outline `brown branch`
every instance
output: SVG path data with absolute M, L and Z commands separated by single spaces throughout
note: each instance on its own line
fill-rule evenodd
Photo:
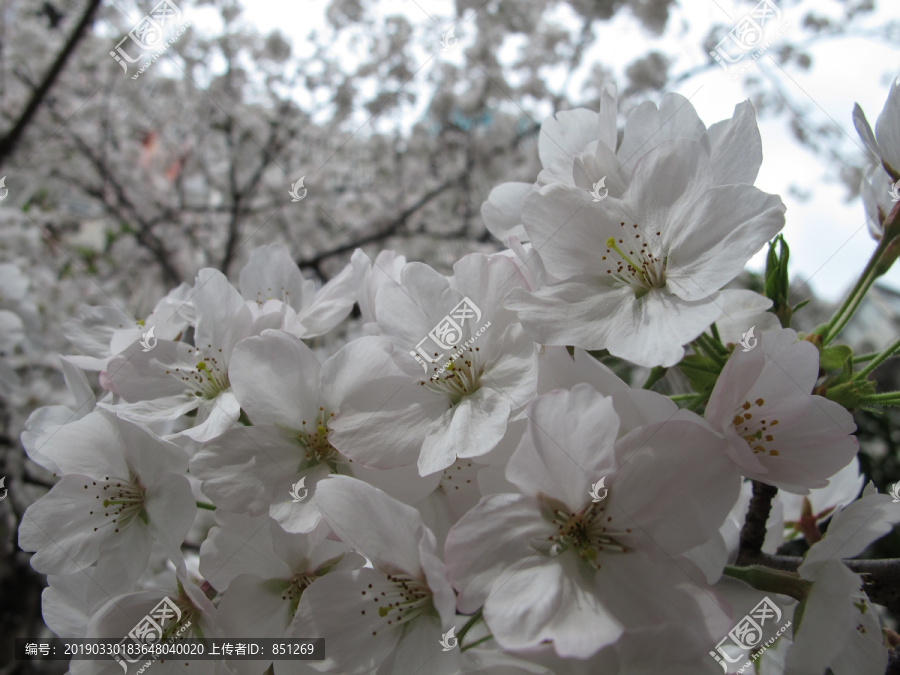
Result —
M 0 139 L 0 165 L 13 153 L 19 143 L 26 129 L 33 120 L 38 110 L 80 41 L 83 37 L 92 21 L 94 13 L 103 0 L 90 0 L 81 19 L 42 81 L 34 90 L 31 97 L 20 116 L 9 132 Z
M 446 180 L 420 197 L 416 202 L 406 208 L 385 226 L 374 233 L 318 254 L 312 258 L 297 260 L 298 267 L 315 267 L 328 258 L 345 253 L 366 244 L 380 241 L 392 236 L 403 236 L 401 229 L 406 223 L 410 217 L 434 199 L 456 185 L 465 177 L 468 166 L 456 175 Z M 487 158 L 499 156 L 510 150 L 514 150 L 522 143 L 524 139 L 538 132 L 540 125 L 536 124 L 514 138 L 508 147 L 498 146 L 488 153 Z M 421 228 L 409 234 L 425 234 Z
M 900 559 L 885 559 L 875 560 L 864 559 L 860 560 L 843 560 L 847 567 L 863 577 L 863 588 L 872 602 L 882 605 L 896 615 L 900 614 Z M 753 565 L 761 565 L 778 570 L 796 572 L 804 558 L 796 556 L 786 556 L 757 553 L 753 554 L 741 552 L 735 564 L 741 567 Z
M 230 171 L 230 181 L 234 202 L 230 211 L 229 233 L 224 254 L 219 269 L 226 275 L 237 251 L 237 241 L 240 227 L 240 218 L 250 212 L 244 205 L 247 196 L 256 190 L 262 179 L 264 172 L 274 161 L 273 155 L 279 147 L 284 147 L 297 136 L 298 129 L 294 128 L 289 129 L 285 139 L 279 135 L 279 120 L 286 116 L 290 108 L 290 101 L 284 101 L 278 111 L 275 118 L 270 124 L 270 133 L 264 147 L 260 147 L 261 153 L 260 162 L 243 187 L 238 188 L 236 173 Z M 231 126 L 229 123 L 229 147 L 232 147 L 232 155 L 235 156 L 230 137 Z
M 777 492 L 777 488 L 757 481 L 753 481 L 753 495 L 748 510 L 744 526 L 740 536 L 740 548 L 741 554 L 756 554 L 761 551 L 766 535 L 766 525 L 771 509 L 771 503 Z
M 161 269 L 164 283 L 172 287 L 177 286 L 183 278 L 180 272 L 171 262 L 169 253 L 161 239 L 152 232 L 151 224 L 140 215 L 140 211 L 126 195 L 124 188 L 116 179 L 104 160 L 98 156 L 90 145 L 69 127 L 63 126 L 64 131 L 94 167 L 103 183 L 111 187 L 120 205 L 130 213 L 130 218 L 125 217 L 124 213 L 108 201 L 102 187 L 92 187 L 72 176 L 67 176 L 66 179 L 82 188 L 87 194 L 96 198 L 110 214 L 123 221 L 131 220 L 137 225 L 135 237 L 136 241 L 153 254 Z M 58 121 L 62 121 L 63 117 L 52 104 L 47 107 L 53 117 Z M 52 171 L 54 175 L 64 176 L 61 172 Z
M 375 233 L 356 239 L 348 243 L 318 254 L 312 258 L 297 261 L 298 267 L 316 267 L 323 261 L 329 258 L 352 250 L 366 244 L 376 242 L 397 234 L 400 229 L 413 214 L 433 199 L 458 183 L 459 177 L 454 177 L 442 183 L 424 194 L 415 202 L 403 210 L 395 219 Z

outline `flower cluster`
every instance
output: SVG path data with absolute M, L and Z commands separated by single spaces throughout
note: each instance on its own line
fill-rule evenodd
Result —
M 853 416 L 819 387 L 821 345 L 780 324 L 767 297 L 725 287 L 784 224 L 784 204 L 753 186 L 763 156 L 754 108 L 744 101 L 730 118 L 706 128 L 687 99 L 671 94 L 632 110 L 619 141 L 615 90 L 609 88 L 598 112 L 578 108 L 545 121 L 538 142 L 542 169 L 534 184 L 510 183 L 496 187 L 482 209 L 486 225 L 508 248 L 496 254 L 467 254 L 446 274 L 388 251 L 371 258 L 358 249 L 345 269 L 320 289 L 304 276 L 282 246 L 254 250 L 235 285 L 210 268 L 162 299 L 150 315 L 136 323 L 115 308 L 85 308 L 66 331 L 82 352 L 63 361 L 77 407 L 37 410 L 22 439 L 31 460 L 59 477 L 52 490 L 27 510 L 18 535 L 36 570 L 49 576 L 42 604 L 46 623 L 61 637 L 119 637 L 163 597 L 170 597 L 190 626 L 184 637 L 322 637 L 327 652 L 321 661 L 197 661 L 192 670 L 230 673 L 456 674 L 699 673 L 735 672 L 767 638 L 763 664 L 788 673 L 882 674 L 887 658 L 878 615 L 843 559 L 857 555 L 900 520 L 900 506 L 868 486 L 861 500 Z M 812 547 L 795 576 L 758 578 L 735 565 L 749 501 L 777 490 L 762 552 L 802 533 Z M 631 385 L 602 362 L 613 358 L 655 371 L 688 362 L 707 384 L 675 398 Z M 331 351 L 313 338 L 336 333 L 356 304 L 361 316 L 360 336 Z M 99 672 L 110 663 L 78 661 L 72 672 Z M 754 327 L 759 333 L 741 349 L 734 344 Z M 791 630 L 770 623 L 774 605 Z M 832 524 L 823 537 L 816 524 L 830 515 Z M 178 664 L 161 661 L 153 669 L 178 671 Z

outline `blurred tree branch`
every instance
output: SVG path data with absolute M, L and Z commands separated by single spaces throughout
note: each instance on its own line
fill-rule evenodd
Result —
M 13 126 L 0 140 L 0 166 L 12 154 L 18 145 L 26 129 L 32 122 L 35 116 L 78 44 L 84 36 L 93 20 L 93 16 L 103 0 L 90 0 L 80 20 L 43 79 L 33 90 L 30 98 Z

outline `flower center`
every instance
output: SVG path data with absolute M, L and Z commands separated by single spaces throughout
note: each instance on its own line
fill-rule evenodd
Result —
M 764 410 L 757 411 L 756 418 L 750 410 L 754 407 L 763 408 L 765 401 L 759 397 L 752 405 L 748 400 L 735 409 L 735 415 L 732 421 L 734 427 L 737 432 L 748 444 L 755 454 L 760 454 L 764 456 L 780 456 L 775 438 L 771 428 L 779 424 L 778 419 L 762 419 L 766 414 Z
M 423 614 L 433 610 L 432 593 L 426 584 L 418 579 L 405 574 L 385 574 L 388 583 L 375 588 L 370 583 L 367 591 L 362 591 L 363 596 L 372 597 L 377 607 L 378 614 L 384 621 L 383 629 L 403 627 Z M 376 629 L 372 635 L 378 634 Z
M 601 566 L 599 559 L 601 552 L 611 552 L 626 553 L 634 549 L 623 543 L 631 533 L 630 527 L 617 532 L 613 516 L 607 514 L 608 501 L 589 503 L 573 514 L 560 503 L 539 494 L 539 498 L 547 509 L 545 512 L 550 521 L 557 526 L 557 531 L 544 541 L 536 542 L 534 548 L 550 557 L 555 557 L 571 550 L 586 563 L 599 570 Z
M 665 274 L 666 258 L 658 241 L 650 243 L 639 230 L 638 224 L 633 224 L 631 232 L 625 231 L 625 222 L 619 223 L 623 230 L 619 237 L 611 237 L 607 239 L 606 255 L 600 256 L 605 266 L 605 274 L 631 287 L 639 299 L 652 289 L 665 287 L 666 282 Z M 661 233 L 656 231 L 655 236 L 659 237 Z
M 298 433 L 298 440 L 305 454 L 298 470 L 303 470 L 311 468 L 321 463 L 327 463 L 333 473 L 338 471 L 338 464 L 346 460 L 328 440 L 327 420 L 334 416 L 334 413 L 330 413 L 320 406 L 316 417 L 311 423 L 307 420 L 303 420 L 301 429 Z
M 181 619 L 177 622 L 173 622 L 166 626 L 163 633 L 160 641 L 163 642 L 173 638 L 184 639 L 192 633 L 199 635 L 197 632 L 197 623 L 202 613 L 182 590 L 174 601 L 176 605 L 181 611 Z M 191 632 L 186 635 L 181 634 L 183 626 L 192 626 Z M 178 587 L 181 589 L 180 582 Z
M 213 399 L 230 387 L 230 383 L 227 372 L 227 364 L 221 363 L 214 357 L 209 356 L 198 350 L 192 350 L 189 354 L 197 353 L 201 357 L 196 366 L 191 369 L 176 368 L 172 371 L 165 371 L 176 377 L 185 384 L 189 393 L 208 399 Z
M 318 578 L 316 574 L 304 573 L 293 575 L 287 582 L 281 596 L 282 600 L 290 601 L 291 613 L 292 617 L 296 613 L 303 591 L 307 588 Z
M 435 365 L 433 369 L 434 373 L 427 382 L 421 381 L 421 385 L 435 392 L 448 395 L 452 405 L 458 404 L 463 397 L 478 390 L 480 386 L 480 377 L 484 369 L 476 363 L 476 353 L 478 349 L 469 347 L 466 353 L 453 357 L 443 366 L 439 367 Z
M 89 484 L 84 484 L 84 489 L 95 497 L 95 502 L 88 514 L 99 521 L 92 531 L 96 532 L 105 527 L 113 526 L 116 532 L 130 524 L 135 518 L 139 517 L 146 523 L 147 518 L 144 508 L 144 500 L 145 488 L 138 483 L 137 478 L 133 476 L 128 479 L 124 479 L 113 477 L 106 477 L 101 481 L 93 481 Z

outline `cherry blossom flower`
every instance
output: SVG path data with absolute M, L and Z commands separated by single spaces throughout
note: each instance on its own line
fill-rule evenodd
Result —
M 852 415 L 839 404 L 810 393 L 818 377 L 819 361 L 817 348 L 809 342 L 797 342 L 797 333 L 789 328 L 761 333 L 758 348 L 748 351 L 734 350 L 717 381 L 705 413 L 705 419 L 728 440 L 728 454 L 746 476 L 797 494 L 807 494 L 810 489 L 827 486 L 827 479 L 849 463 L 858 451 L 858 442 L 852 433 L 855 429 Z
M 621 143 L 618 147 L 615 87 L 607 86 L 602 92 L 599 112 L 581 108 L 557 113 L 543 122 L 539 137 L 539 155 L 543 168 L 534 185 L 519 182 L 502 184 L 493 189 L 482 208 L 482 215 L 489 231 L 501 241 L 510 235 L 527 242 L 530 233 L 523 226 L 522 211 L 525 198 L 533 191 L 550 184 L 560 184 L 579 188 L 595 195 L 595 187 L 605 190 L 603 196 L 621 197 L 630 183 L 633 170 L 640 159 L 660 144 L 680 138 L 698 141 L 708 148 L 719 184 L 754 183 L 762 158 L 761 142 L 753 107 L 748 100 L 736 106 L 732 119 L 718 122 L 707 130 L 689 100 L 679 94 L 667 93 L 658 105 L 647 100 L 632 111 L 626 123 Z
M 638 162 L 622 198 L 609 197 L 594 203 L 588 191 L 555 183 L 527 195 L 522 220 L 550 275 L 560 280 L 532 294 L 514 289 L 507 306 L 516 311 L 527 333 L 540 344 L 576 345 L 586 349 L 607 349 L 614 355 L 644 366 L 672 366 L 684 356 L 683 345 L 694 339 L 728 309 L 717 296 L 720 288 L 735 277 L 754 253 L 784 226 L 784 207 L 780 199 L 746 184 L 721 184 L 709 151 L 699 142 L 681 138 L 658 145 Z
M 103 385 L 123 398 L 125 402 L 97 404 L 136 422 L 151 423 L 161 420 L 176 420 L 195 409 L 197 413 L 192 426 L 179 433 L 199 442 L 207 441 L 221 434 L 238 419 L 240 406 L 232 391 L 228 375 L 228 366 L 234 346 L 242 339 L 258 332 L 249 305 L 219 271 L 204 268 L 198 275 L 191 297 L 196 316 L 193 345 L 160 339 L 154 349 L 144 353 L 136 346 L 111 359 L 100 380 Z
M 865 146 L 871 165 L 866 171 L 861 181 L 861 194 L 868 219 L 867 223 L 870 232 L 876 240 L 883 236 L 883 225 L 887 216 L 894 207 L 896 202 L 893 198 L 894 186 L 900 182 L 900 80 L 894 80 L 883 109 L 878 118 L 873 132 L 860 106 L 856 104 L 853 110 L 853 121 L 857 131 Z
M 138 322 L 120 307 L 115 305 L 94 307 L 84 306 L 79 309 L 77 316 L 63 323 L 64 334 L 72 344 L 81 350 L 84 354 L 67 356 L 73 364 L 88 371 L 101 371 L 106 369 L 112 357 L 132 347 L 153 327 L 153 337 L 159 340 L 175 340 L 193 319 L 193 309 L 190 299 L 193 288 L 190 284 L 182 283 L 164 296 L 144 320 Z
M 538 397 L 528 406 L 529 429 L 508 465 L 507 476 L 523 493 L 487 496 L 452 528 L 446 544 L 447 571 L 459 592 L 458 607 L 465 613 L 484 605 L 484 617 L 498 643 L 506 649 L 527 649 L 550 639 L 561 657 L 586 658 L 617 642 L 624 632 L 681 622 L 688 616 L 700 621 L 702 598 L 683 553 L 714 535 L 737 496 L 739 479 L 723 455 L 721 441 L 702 424 L 680 419 L 640 427 L 616 441 L 620 424 L 611 401 L 583 383 L 568 391 L 557 391 Z M 591 485 L 604 476 L 607 495 L 600 501 L 591 498 Z
M 315 580 L 332 571 L 349 570 L 361 567 L 365 561 L 345 544 L 323 539 L 324 535 L 291 534 L 286 532 L 268 516 L 258 517 L 216 512 L 217 526 L 212 529 L 201 547 L 200 572 L 223 596 L 217 607 L 216 632 L 220 637 L 283 638 L 292 621 L 303 593 Z M 266 669 L 270 662 L 236 660 L 228 663 L 235 673 L 257 673 Z M 305 672 L 316 673 L 308 665 Z
M 145 617 L 162 604 L 166 619 L 156 621 L 163 629 L 162 640 L 208 637 L 214 635 L 217 610 L 201 588 L 185 571 L 175 572 L 168 570 L 145 589 L 112 597 L 92 616 L 86 631 L 86 637 L 121 640 L 137 627 L 141 626 Z M 145 656 L 129 658 L 123 654 L 120 662 L 129 664 L 129 674 L 138 671 L 143 664 L 164 675 L 183 674 L 187 661 L 191 671 L 204 675 L 213 675 L 218 669 L 214 661 L 181 659 L 169 657 L 157 659 Z M 114 660 L 83 660 L 73 659 L 70 664 L 71 675 L 110 675 L 122 673 L 122 665 Z
M 783 507 L 777 522 L 771 516 L 768 522 L 770 532 L 779 534 L 778 546 L 785 540 L 789 541 L 798 536 L 804 536 L 809 544 L 813 544 L 820 540 L 818 525 L 832 516 L 835 508 L 844 508 L 855 500 L 860 494 L 865 483 L 857 456 L 850 463 L 829 478 L 827 486 L 810 490 L 808 495 L 803 496 L 779 490 L 774 501 Z M 783 528 L 779 528 L 777 524 L 783 522 Z
M 91 618 L 113 597 L 134 591 L 135 579 L 129 579 L 126 571 L 115 556 L 107 556 L 98 560 L 97 564 L 83 569 L 71 574 L 59 575 L 52 574 L 47 576 L 48 587 L 42 592 L 42 614 L 46 624 L 58 637 L 73 638 L 85 638 Z
M 231 512 L 255 515 L 270 514 L 287 532 L 310 533 L 320 524 L 322 517 L 317 505 L 317 485 L 334 473 L 356 475 L 410 501 L 418 501 L 434 488 L 438 478 L 427 481 L 411 481 L 418 476 L 413 467 L 391 471 L 372 470 L 355 463 L 336 449 L 330 428 L 335 415 L 342 409 L 343 400 L 361 365 L 370 361 L 365 339 L 351 342 L 323 364 L 299 338 L 283 331 L 268 329 L 260 335 L 244 339 L 234 350 L 228 374 L 234 393 L 253 426 L 236 426 L 202 447 L 191 461 L 191 473 L 200 479 L 203 492 L 219 507 Z M 304 496 L 299 500 L 292 498 L 292 487 L 299 484 L 298 493 Z M 283 377 L 286 368 L 295 374 L 291 377 Z
M 259 313 L 267 316 L 275 322 L 267 325 L 271 328 L 282 328 L 301 338 L 309 338 L 323 335 L 331 330 L 349 314 L 355 301 L 355 272 L 351 264 L 317 290 L 313 281 L 305 278 L 285 247 L 276 243 L 255 249 L 240 274 L 239 285 L 241 295 L 247 300 L 255 303 Z
M 62 357 L 60 362 L 67 385 L 75 400 L 74 408 L 62 405 L 45 406 L 37 409 L 27 419 L 25 429 L 20 437 L 23 447 L 32 461 L 52 472 L 60 473 L 58 467 L 41 453 L 41 448 L 54 433 L 68 423 L 82 418 L 95 409 L 96 397 L 83 371 L 74 365 L 68 358 Z
M 427 672 L 442 675 L 459 674 L 459 650 L 442 652 L 439 644 L 443 634 L 452 628 L 455 617 L 455 596 L 437 552 L 435 537 L 424 524 L 417 510 L 393 499 L 373 486 L 350 477 L 336 476 L 319 485 L 319 500 L 325 520 L 339 538 L 371 561 L 373 568 L 329 573 L 313 582 L 303 593 L 296 618 L 288 632 L 288 637 L 321 636 L 329 647 L 327 658 L 321 664 L 322 670 L 352 675 L 376 670 L 379 674 L 415 672 L 427 665 Z
M 41 452 L 65 474 L 49 493 L 27 508 L 19 533 L 19 544 L 25 550 L 35 552 L 30 564 L 38 571 L 51 574 L 72 574 L 96 562 L 103 556 L 112 556 L 135 579 L 147 567 L 152 541 L 159 543 L 174 562 L 181 562 L 180 546 L 196 514 L 195 501 L 187 479 L 182 475 L 187 468 L 187 456 L 180 448 L 155 436 L 146 429 L 98 410 L 59 429 L 42 447 Z
M 737 345 L 747 332 L 753 329 L 755 335 L 765 331 L 773 331 L 782 328 L 779 319 L 769 310 L 773 304 L 771 300 L 760 294 L 738 289 L 725 289 L 719 292 L 720 303 L 727 308 L 724 314 L 716 320 L 716 325 L 722 344 L 733 344 Z
M 787 657 L 787 671 L 801 675 L 820 675 L 828 667 L 837 675 L 883 675 L 887 662 L 887 652 L 883 644 L 880 620 L 862 589 L 862 578 L 848 568 L 841 560 L 859 555 L 872 543 L 888 533 L 900 519 L 900 505 L 894 503 L 889 495 L 878 494 L 874 486 L 868 485 L 860 499 L 835 513 L 823 538 L 810 548 L 798 570 L 802 578 L 813 582 L 804 604 L 802 618 L 795 615 L 794 643 Z
M 367 255 L 362 249 L 357 249 L 352 255 L 351 260 L 357 285 L 356 296 L 363 322 L 367 324 L 376 322 L 376 300 L 379 289 L 388 284 L 395 284 L 399 285 L 403 268 L 406 264 L 406 258 L 393 251 L 382 251 L 373 259 Z
M 515 263 L 506 257 L 471 254 L 454 265 L 454 277 L 450 280 L 424 264 L 410 263 L 403 267 L 401 285 L 384 284 L 376 299 L 378 322 L 382 337 L 363 338 L 368 354 L 365 366 L 358 372 L 341 414 L 332 420 L 332 442 L 343 454 L 364 465 L 377 468 L 391 468 L 416 463 L 423 477 L 448 468 L 456 459 L 482 456 L 496 446 L 506 431 L 507 424 L 533 396 L 537 371 L 534 344 L 524 333 L 512 313 L 501 306 L 509 289 L 527 284 Z M 443 353 L 429 334 L 450 323 L 444 318 L 465 302 L 463 324 L 447 330 L 453 334 L 452 347 Z

